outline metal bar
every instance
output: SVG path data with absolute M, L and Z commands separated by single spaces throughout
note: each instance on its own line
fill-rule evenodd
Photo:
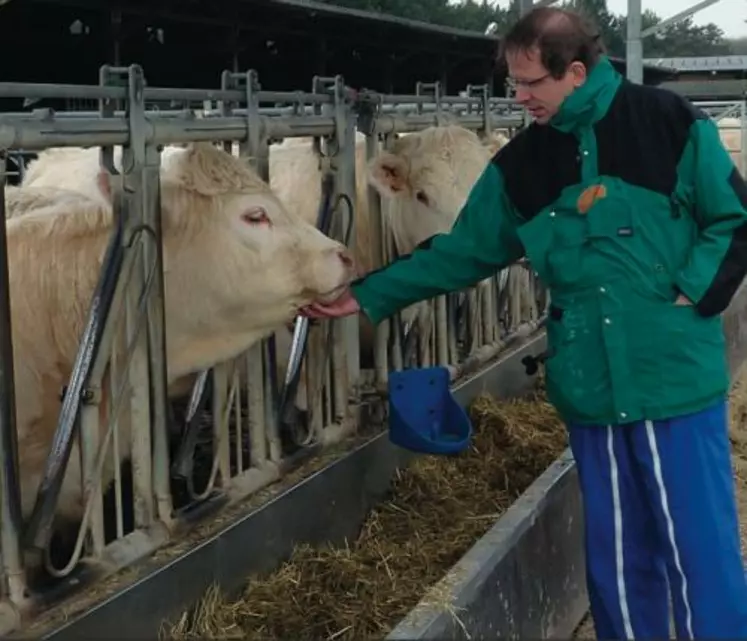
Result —
M 434 113 L 402 117 L 391 115 L 381 116 L 374 121 L 372 133 L 381 134 L 416 132 L 437 125 L 437 119 Z M 481 115 L 472 115 L 459 119 L 459 124 L 463 127 L 471 129 L 480 129 L 484 124 L 484 120 Z M 513 118 L 495 118 L 492 122 L 493 128 L 501 128 L 522 125 L 523 117 L 518 116 Z
M 295 319 L 294 331 L 284 384 L 281 390 L 278 408 L 278 417 L 281 422 L 290 420 L 290 412 L 296 395 L 301 373 L 301 366 L 306 348 L 309 331 L 309 321 L 307 317 L 300 316 Z M 317 217 L 317 226 L 325 235 L 329 234 L 332 221 L 332 199 L 334 192 L 334 175 L 326 172 L 322 177 L 321 197 Z
M 369 223 L 372 265 L 373 270 L 385 265 L 387 252 L 385 248 L 387 229 L 386 222 L 382 212 L 382 203 L 375 188 L 371 184 L 366 184 L 366 196 L 369 212 Z M 387 347 L 390 328 L 390 324 L 388 320 L 374 327 L 374 367 L 375 385 L 383 388 L 386 384 L 388 368 L 388 360 Z M 379 144 L 376 136 L 366 132 L 365 146 L 367 163 L 372 161 L 379 150 Z
M 36 83 L 0 82 L 0 97 L 7 98 L 116 100 L 123 100 L 127 98 L 127 89 L 123 87 L 111 87 L 95 85 Z M 242 99 L 242 92 L 238 90 L 204 89 L 145 87 L 144 92 L 144 100 L 156 101 L 193 102 L 199 103 L 206 100 L 237 101 Z M 331 102 L 331 97 L 323 94 L 308 94 L 297 92 L 283 92 L 269 91 L 259 93 L 258 98 L 260 102 L 298 102 L 300 96 L 307 103 L 321 104 Z
M 144 224 L 152 229 L 154 236 L 152 242 L 144 244 L 144 258 L 146 265 L 155 263 L 155 274 L 153 280 L 153 290 L 149 295 L 147 310 L 147 334 L 152 402 L 153 462 L 153 488 L 158 518 L 166 524 L 171 522 L 172 504 L 169 480 L 169 450 L 168 427 L 166 408 L 167 400 L 167 369 L 165 324 L 163 263 L 160 185 L 160 152 L 153 145 L 148 145 L 145 150 L 145 192 Z
M 213 368 L 213 377 L 214 383 L 212 399 L 213 429 L 213 465 L 217 464 L 221 487 L 226 488 L 230 482 L 230 454 L 229 425 L 231 410 L 229 399 L 229 388 L 228 371 L 231 364 L 224 362 Z
M 79 438 L 84 486 L 84 501 L 91 501 L 88 524 L 83 523 L 81 527 L 87 527 L 90 533 L 91 541 L 90 552 L 99 557 L 105 546 L 104 509 L 102 488 L 98 485 L 96 477 L 98 470 L 99 449 L 102 444 L 100 424 L 101 401 L 100 395 L 101 389 L 96 381 L 93 385 L 89 385 L 90 390 L 96 390 L 92 395 L 92 402 L 83 404 L 80 413 L 80 433 Z M 113 368 L 110 375 L 114 375 Z M 75 557 L 73 563 L 78 562 Z M 90 488 L 91 492 L 86 491 Z
M 51 114 L 44 118 L 29 114 L 24 116 L 0 116 L 0 149 L 22 149 L 29 151 L 55 146 L 74 146 L 123 145 L 129 142 L 128 120 L 124 117 L 102 118 L 98 117 L 82 118 L 57 117 Z M 236 116 L 203 118 L 164 116 L 154 112 L 145 117 L 144 134 L 146 143 L 153 144 L 183 143 L 193 141 L 209 141 L 217 139 L 240 140 L 247 137 L 247 119 Z M 334 132 L 334 119 L 324 115 L 304 115 L 285 122 L 266 116 L 259 116 L 259 124 L 267 137 L 322 136 Z M 390 116 L 383 121 L 389 121 L 388 125 L 383 125 L 381 117 L 377 122 L 379 133 L 386 133 L 394 127 L 400 132 L 411 131 L 437 124 L 433 114 L 423 114 L 415 117 L 408 117 L 408 124 L 401 123 L 403 116 Z M 521 116 L 497 118 L 493 124 L 497 127 L 518 126 L 521 122 Z M 460 118 L 464 126 L 477 129 L 484 123 L 481 115 Z
M 676 23 L 691 16 L 700 11 L 719 2 L 721 0 L 702 0 L 689 8 L 682 11 L 641 32 L 640 37 L 643 38 L 656 34 Z M 630 4 L 631 0 L 629 0 L 629 16 L 630 14 Z
M 336 169 L 335 187 L 337 200 L 337 224 L 338 239 L 355 251 L 358 236 L 356 214 L 358 214 L 357 179 L 357 166 L 356 115 L 353 110 L 352 102 L 346 99 L 342 76 L 334 78 L 334 114 L 338 124 L 338 131 L 335 140 L 336 153 L 333 158 Z M 348 411 L 347 403 L 351 393 L 358 388 L 360 373 L 360 354 L 359 319 L 355 315 L 333 321 L 334 347 L 333 366 L 335 377 L 334 388 L 337 400 L 335 405 L 338 418 L 346 417 Z
M 434 103 L 432 94 L 423 94 L 419 95 L 407 94 L 381 94 L 371 91 L 366 91 L 358 93 L 358 100 L 362 102 L 371 102 L 376 104 L 380 107 L 388 107 L 395 108 L 400 106 L 433 105 Z M 446 104 L 480 105 L 483 99 L 478 96 L 442 96 L 441 101 Z M 502 97 L 490 97 L 490 104 L 511 106 L 516 104 L 516 100 Z
M 57 425 L 50 448 L 50 452 L 38 490 L 35 504 L 24 534 L 27 544 L 43 550 L 50 538 L 55 508 L 73 443 L 73 437 L 84 388 L 96 357 L 124 258 L 122 246 L 124 211 L 118 216 L 115 208 L 115 223 L 89 310 L 88 316 L 60 412 Z
M 628 80 L 634 83 L 641 84 L 643 81 L 643 52 L 641 28 L 642 16 L 641 18 L 642 6 L 642 0 L 628 0 L 627 30 L 626 53 L 626 73 Z
M 13 603 L 21 603 L 24 598 L 25 585 L 21 555 L 22 518 L 20 501 L 18 451 L 15 400 L 14 373 L 10 297 L 6 227 L 5 193 L 3 187 L 0 193 L 0 355 L 0 453 L 2 457 L 0 476 L 0 555 L 2 559 L 4 591 Z M 0 157 L 0 171 L 1 185 L 5 185 L 6 158 L 3 153 Z
M 9 98 L 37 98 L 41 99 L 48 98 L 73 99 L 73 98 L 102 100 L 103 99 L 124 99 L 126 95 L 126 89 L 117 87 L 103 87 L 91 85 L 36 83 L 0 82 L 0 97 Z
M 176 109 L 161 109 L 155 108 L 146 109 L 146 116 L 171 117 L 175 118 L 194 116 L 196 112 L 203 118 L 246 116 L 247 112 L 246 108 L 239 108 L 224 110 L 187 107 Z M 1 117 L 22 118 L 36 117 L 41 118 L 53 115 L 58 118 L 73 119 L 94 118 L 99 116 L 99 112 L 90 110 L 56 112 L 50 109 L 44 108 L 28 111 L 4 112 Z M 301 108 L 296 105 L 280 107 L 261 107 L 257 110 L 261 116 L 282 117 L 304 115 L 311 115 L 315 112 L 313 107 L 307 105 Z M 433 111 L 438 106 L 431 102 L 416 103 L 412 102 L 403 102 L 394 104 L 378 104 L 377 109 L 382 113 L 396 113 L 420 108 L 425 111 Z M 488 110 L 497 110 L 503 112 L 512 108 L 518 115 L 522 110 L 517 107 L 514 100 L 501 98 L 489 98 L 488 105 Z M 471 100 L 460 97 L 443 97 L 443 103 L 452 107 L 462 107 L 468 111 L 475 106 L 480 106 L 480 100 Z M 110 113 L 112 117 L 122 118 L 126 117 L 126 112 L 122 110 L 117 110 Z
M 124 196 L 130 202 L 129 215 L 125 222 L 127 252 L 135 252 L 137 262 L 127 289 L 125 315 L 128 344 L 132 343 L 132 358 L 127 373 L 130 386 L 129 403 L 134 520 L 136 527 L 149 527 L 154 521 L 153 454 L 151 379 L 152 375 L 147 330 L 147 307 L 152 298 L 151 287 L 157 268 L 157 250 L 148 251 L 148 245 L 154 243 L 153 230 L 145 208 L 152 203 L 146 182 L 146 152 L 144 102 L 145 78 L 142 68 L 137 64 L 126 68 L 129 136 L 128 145 L 122 149 L 122 167 L 128 169 L 122 172 Z M 146 315 L 141 315 L 141 306 L 145 302 Z M 117 69 L 112 69 L 109 80 L 113 80 Z M 137 237 L 138 228 L 148 232 Z
M 697 101 L 696 106 L 702 108 L 730 108 L 735 105 L 735 101 L 723 100 L 713 100 L 709 101 Z
M 747 80 L 733 79 L 728 80 L 716 80 L 694 81 L 681 80 L 662 83 L 661 87 L 682 95 L 691 99 L 708 98 L 717 97 L 724 100 L 741 100 L 747 93 Z
M 82 146 L 112 146 L 129 144 L 130 136 L 128 123 L 125 118 L 57 119 L 41 120 L 33 118 L 9 118 L 0 116 L 0 150 L 11 149 L 37 150 L 53 147 Z M 183 119 L 146 117 L 144 128 L 145 142 L 149 144 L 171 144 L 203 141 L 232 140 L 238 141 L 247 137 L 247 122 L 245 118 Z M 334 130 L 334 119 L 322 116 L 301 116 L 291 121 L 280 122 L 276 119 L 261 117 L 260 122 L 268 137 L 275 138 L 330 135 Z
M 248 427 L 250 442 L 250 462 L 253 467 L 263 467 L 267 461 L 269 445 L 266 433 L 266 427 L 264 405 L 263 373 L 262 344 L 260 343 L 252 346 L 242 358 L 246 364 L 247 382 Z

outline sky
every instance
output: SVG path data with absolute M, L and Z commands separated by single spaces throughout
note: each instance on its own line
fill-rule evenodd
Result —
M 747 0 L 721 0 L 715 4 L 695 14 L 693 22 L 698 25 L 714 23 L 722 29 L 727 37 L 742 37 L 747 35 Z M 643 10 L 651 9 L 664 18 L 675 14 L 684 9 L 697 3 L 697 0 L 642 0 Z M 609 9 L 615 14 L 627 14 L 627 0 L 607 0 Z M 491 0 L 501 6 L 508 6 L 508 0 Z M 449 0 L 454 3 L 460 0 Z
M 693 23 L 699 25 L 714 23 L 722 29 L 727 37 L 740 37 L 747 36 L 747 0 L 722 0 L 693 15 Z M 642 0 L 642 8 L 652 10 L 662 17 L 668 17 L 696 4 L 696 0 Z M 607 0 L 607 6 L 613 13 L 620 14 L 627 13 L 627 0 Z

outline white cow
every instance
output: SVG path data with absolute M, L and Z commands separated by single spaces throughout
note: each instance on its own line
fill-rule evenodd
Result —
M 32 211 L 42 209 L 49 212 L 66 211 L 66 208 L 59 207 L 63 202 L 71 206 L 77 203 L 90 204 L 90 197 L 79 192 L 53 187 L 35 187 L 30 189 L 17 186 L 7 185 L 5 188 L 6 218 L 13 218 L 24 215 Z M 101 196 L 108 201 L 109 195 L 105 192 Z M 108 191 L 109 185 L 101 185 Z M 58 205 L 50 210 L 49 205 Z
M 430 236 L 450 230 L 473 185 L 494 153 L 508 141 L 502 133 L 495 133 L 484 142 L 474 132 L 457 125 L 430 128 L 398 138 L 390 150 L 381 152 L 370 162 L 366 160 L 364 143 L 358 139 L 356 146 L 356 199 L 354 253 L 359 270 L 365 273 L 380 266 L 373 256 L 367 188 L 370 183 L 382 197 L 382 210 L 391 230 L 398 255 L 410 254 L 416 246 Z M 320 169 L 310 140 L 270 149 L 270 184 L 281 200 L 308 221 L 315 222 L 320 194 Z M 405 311 L 402 318 L 410 322 L 423 306 L 417 305 Z
M 430 236 L 450 231 L 472 187 L 493 155 L 509 141 L 502 132 L 495 132 L 486 140 L 482 140 L 473 132 L 458 125 L 450 124 L 431 128 L 399 137 L 389 150 L 379 152 L 371 162 L 366 159 L 364 142 L 359 138 L 356 145 L 356 168 L 355 235 L 352 241 L 356 263 L 360 272 L 365 273 L 380 266 L 373 256 L 372 236 L 367 189 L 370 183 L 382 198 L 382 211 L 393 237 L 397 253 L 403 255 L 411 253 L 416 246 Z M 283 202 L 310 222 L 315 222 L 320 194 L 320 172 L 318 160 L 309 138 L 294 144 L 270 149 L 270 184 Z M 417 323 L 425 345 L 431 325 L 429 307 L 421 302 L 402 311 L 404 323 Z M 361 316 L 360 328 L 362 361 L 371 361 L 373 346 L 373 327 Z M 282 330 L 277 333 L 279 361 L 284 362 L 289 349 L 290 335 Z M 303 405 L 304 388 L 302 382 L 299 387 L 299 404 Z
M 365 273 L 378 266 L 372 253 L 367 187 L 372 183 L 383 199 L 382 213 L 387 217 L 398 254 L 409 254 L 417 244 L 433 234 L 447 232 L 453 224 L 473 185 L 494 153 L 508 141 L 501 132 L 495 132 L 484 142 L 472 131 L 457 125 L 447 125 L 401 136 L 388 151 L 382 152 L 372 161 L 366 161 L 363 135 L 356 135 L 356 185 L 354 255 L 359 271 Z M 315 224 L 321 189 L 319 163 L 310 139 L 288 139 L 270 148 L 270 186 L 288 209 L 297 213 L 308 223 Z M 49 151 L 28 166 L 23 185 L 61 187 L 102 198 L 94 179 L 99 170 L 97 156 L 93 149 L 87 156 L 85 169 L 80 162 L 70 163 L 70 150 Z M 427 336 L 430 326 L 428 307 L 422 303 L 403 311 L 405 323 L 419 322 L 421 336 Z M 290 350 L 290 334 L 285 327 L 277 327 L 277 341 L 280 379 L 284 378 L 284 366 Z M 364 361 L 370 360 L 373 342 L 373 327 L 362 317 L 360 327 Z M 173 383 L 170 388 L 171 397 L 187 394 L 195 378 L 190 376 Z M 166 167 L 176 148 L 166 148 L 162 156 L 162 164 Z M 305 394 L 302 375 L 298 397 L 300 407 L 305 405 Z
M 353 276 L 352 261 L 347 250 L 286 209 L 268 186 L 244 162 L 211 145 L 199 144 L 169 153 L 161 175 L 167 366 L 169 383 L 232 358 L 291 319 L 300 307 L 312 300 L 333 300 Z M 35 190 L 41 204 L 20 216 L 11 211 L 7 228 L 23 516 L 29 516 L 57 422 L 61 387 L 68 383 L 88 309 L 112 227 L 112 209 L 97 187 L 108 182 L 89 168 L 97 166 L 98 150 L 67 149 L 41 153 L 36 170 L 53 157 L 52 169 L 64 168 L 61 178 L 76 178 L 97 200 L 64 195 L 54 199 L 53 184 L 44 185 L 44 172 L 30 172 L 31 181 L 11 196 L 10 202 L 32 202 Z M 82 515 L 79 456 L 74 446 L 58 504 L 58 517 L 77 523 Z M 101 480 L 105 488 L 113 477 L 114 467 L 109 456 Z M 129 433 L 120 434 L 121 459 L 129 457 Z

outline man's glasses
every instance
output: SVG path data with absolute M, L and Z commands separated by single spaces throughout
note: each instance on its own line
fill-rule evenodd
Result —
M 512 78 L 506 78 L 506 84 L 510 89 L 515 90 L 519 87 L 527 89 L 533 88 L 537 86 L 546 79 L 551 76 L 551 73 L 548 73 L 536 79 L 528 80 L 519 80 Z

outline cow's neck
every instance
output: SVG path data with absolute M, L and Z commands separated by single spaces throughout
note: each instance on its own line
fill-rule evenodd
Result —
M 213 366 L 217 363 L 225 362 L 236 357 L 260 340 L 272 334 L 272 329 L 261 330 L 255 329 L 242 333 L 231 332 L 206 336 L 192 337 L 171 338 L 167 347 L 168 357 L 168 374 L 169 384 L 184 376 Z

